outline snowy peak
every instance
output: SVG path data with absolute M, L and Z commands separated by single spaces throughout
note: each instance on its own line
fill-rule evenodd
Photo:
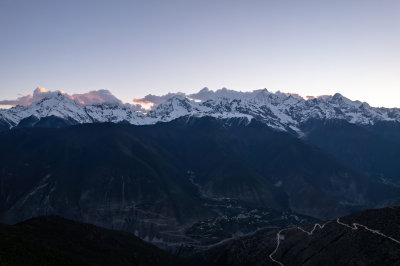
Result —
M 197 111 L 199 111 L 197 107 L 195 102 L 190 100 L 183 96 L 177 95 L 171 98 L 170 98 L 163 103 L 159 105 L 149 112 L 148 116 L 157 120 L 164 121 L 169 121 L 182 116 L 190 115 Z
M 129 105 L 124 105 L 116 103 L 113 104 L 109 103 L 89 105 L 80 104 L 77 100 L 72 99 L 61 92 L 57 92 L 57 93 L 47 97 L 47 96 L 38 101 L 26 106 L 19 105 L 6 110 L 0 110 L 0 119 L 7 122 L 11 127 L 18 125 L 20 121 L 28 117 L 35 117 L 39 119 L 41 118 L 53 116 L 68 120 L 74 121 L 78 123 L 109 122 L 120 122 L 124 120 L 132 122 L 141 114 L 136 111 L 136 107 Z
M 75 101 L 67 97 L 61 93 L 59 93 L 52 97 L 48 97 L 44 98 L 38 102 L 32 104 L 28 106 L 16 106 L 17 110 L 10 109 L 10 111 L 14 111 L 15 116 L 18 116 L 22 118 L 31 115 L 41 118 L 50 116 L 54 116 L 66 119 L 72 118 L 74 120 L 79 123 L 87 123 L 92 121 L 87 115 L 82 105 Z

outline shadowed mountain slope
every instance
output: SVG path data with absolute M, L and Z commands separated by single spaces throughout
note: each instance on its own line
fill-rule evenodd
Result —
M 209 117 L 199 118 L 182 117 L 171 122 L 144 126 L 109 124 L 87 124 L 57 129 L 34 128 L 14 130 L 0 133 L 0 217 L 3 222 L 14 223 L 36 216 L 53 214 L 110 228 L 115 228 L 133 232 L 142 238 L 158 243 L 184 243 L 196 241 L 186 235 L 185 229 L 200 221 L 228 215 L 239 217 L 255 209 L 267 208 L 280 211 L 289 211 L 324 219 L 346 214 L 355 206 L 361 208 L 395 201 L 399 194 L 398 189 L 378 182 L 374 179 L 350 168 L 319 149 L 287 133 L 274 130 L 259 122 L 242 119 L 221 120 Z
M 400 159 L 400 123 L 396 122 L 381 122 L 371 125 L 362 126 L 349 123 L 343 120 L 312 120 L 304 124 L 302 129 L 305 133 L 304 139 L 314 144 L 334 156 L 338 160 L 345 162 L 349 165 L 358 170 L 373 176 L 378 180 L 400 186 L 400 164 L 398 163 Z

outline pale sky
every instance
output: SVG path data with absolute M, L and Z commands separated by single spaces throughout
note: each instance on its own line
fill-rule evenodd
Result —
M 192 93 L 206 87 L 215 90 L 223 87 L 245 91 L 264 88 L 274 91 L 294 92 L 304 96 L 340 93 L 353 100 L 368 101 L 372 106 L 400 107 L 400 0 L 347 0 L 323 1 L 247 0 L 237 1 L 207 0 L 113 1 L 92 0 L 66 1 L 56 0 L 40 1 L 0 0 L 0 100 L 12 99 L 31 93 L 38 86 L 53 90 L 61 89 L 71 94 L 103 89 L 107 89 L 125 102 L 150 94 L 164 94 L 177 91 Z

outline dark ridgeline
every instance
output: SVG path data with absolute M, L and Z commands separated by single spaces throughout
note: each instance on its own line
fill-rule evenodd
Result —
M 55 216 L 45 216 L 31 219 L 15 225 L 10 225 L 0 224 L 0 265 L 119 265 L 179 265 L 178 259 L 164 251 L 144 241 L 132 234 L 126 232 L 106 229 L 88 224 L 80 223 Z

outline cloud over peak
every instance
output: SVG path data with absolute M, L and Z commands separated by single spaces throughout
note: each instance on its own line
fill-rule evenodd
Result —
M 79 94 L 74 94 L 70 95 L 66 93 L 61 90 L 49 91 L 44 88 L 37 87 L 34 92 L 28 95 L 19 97 L 13 100 L 1 100 L 0 105 L 5 105 L 12 106 L 19 105 L 26 106 L 39 101 L 45 98 L 51 98 L 61 94 L 68 98 L 76 101 L 83 105 L 88 105 L 108 103 L 111 104 L 122 104 L 122 101 L 115 97 L 110 91 L 106 90 L 96 90 L 85 93 Z
M 70 96 L 73 99 L 84 105 L 103 104 L 103 103 L 116 104 L 122 104 L 122 101 L 117 98 L 108 90 L 94 90 L 96 91 L 91 91 L 87 93 L 79 94 L 74 94 Z

